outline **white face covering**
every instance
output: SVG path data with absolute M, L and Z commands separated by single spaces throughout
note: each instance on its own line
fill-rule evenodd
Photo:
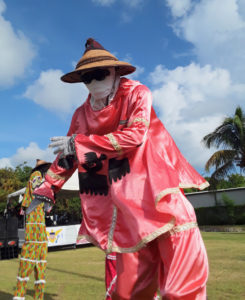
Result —
M 106 76 L 104 80 L 100 81 L 98 81 L 94 79 L 91 83 L 87 84 L 86 85 L 86 86 L 95 100 L 103 99 L 110 95 L 110 94 L 112 91 L 115 80 L 115 68 L 113 67 L 107 69 L 111 72 L 110 73 L 108 76 Z

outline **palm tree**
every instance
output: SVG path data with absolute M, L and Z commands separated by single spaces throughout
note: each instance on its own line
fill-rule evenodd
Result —
M 231 171 L 236 170 L 238 166 L 241 172 L 245 172 L 245 115 L 241 107 L 237 106 L 234 117 L 228 117 L 224 119 L 223 123 L 212 132 L 205 136 L 202 141 L 207 148 L 209 148 L 213 146 L 217 148 L 223 148 L 215 152 L 209 159 L 206 163 L 205 168 L 208 173 L 211 167 L 215 167 L 215 170 L 211 176 L 211 180 L 216 181 L 227 176 Z

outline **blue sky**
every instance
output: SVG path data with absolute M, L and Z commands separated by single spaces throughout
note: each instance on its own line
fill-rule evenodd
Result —
M 0 92 L 1 98 L 0 121 L 0 167 L 13 167 L 26 161 L 29 165 L 34 166 L 36 158 L 52 161 L 54 157 L 48 146 L 50 137 L 67 134 L 73 111 L 86 100 L 87 90 L 83 84 L 67 84 L 60 81 L 60 76 L 72 70 L 84 51 L 84 45 L 88 37 L 93 37 L 120 59 L 128 61 L 137 67 L 137 71 L 131 77 L 149 86 L 153 94 L 153 104 L 160 118 L 171 134 L 184 155 L 196 169 L 204 175 L 203 166 L 214 150 L 206 150 L 201 143 L 202 137 L 216 128 L 226 115 L 232 115 L 239 104 L 244 108 L 245 80 L 244 74 L 245 64 L 245 0 L 85 0 L 81 1 L 73 0 L 22 0 L 0 1 Z

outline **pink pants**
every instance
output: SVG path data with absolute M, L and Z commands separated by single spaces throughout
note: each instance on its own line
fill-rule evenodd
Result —
M 206 284 L 208 276 L 208 263 L 206 251 L 201 235 L 198 228 L 193 228 L 188 230 L 176 233 L 172 235 L 167 234 L 163 235 L 149 243 L 139 251 L 134 253 L 117 253 L 117 278 L 115 291 L 112 295 L 112 300 L 148 300 L 153 299 L 154 293 L 158 288 L 163 299 L 173 300 L 177 299 L 186 300 L 202 300 L 206 299 Z
M 106 300 L 112 300 L 111 296 L 116 285 L 117 276 L 116 269 L 116 252 L 112 252 L 111 254 L 106 255 L 105 266 L 105 276 L 106 294 Z M 157 293 L 154 293 L 154 298 L 151 300 L 159 300 Z
M 111 300 L 111 296 L 112 292 L 115 288 L 116 281 L 117 277 L 116 270 L 116 253 L 114 252 L 110 254 L 109 253 L 106 257 L 105 264 L 105 276 L 106 294 L 106 300 Z

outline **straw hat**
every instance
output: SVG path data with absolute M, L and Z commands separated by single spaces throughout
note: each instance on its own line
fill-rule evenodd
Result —
M 51 165 L 51 163 L 49 162 L 43 161 L 45 160 L 36 159 L 36 164 L 34 168 L 32 169 L 31 173 L 32 173 L 38 170 L 39 171 L 47 171 L 47 170 Z
M 130 64 L 126 62 L 120 61 L 113 55 L 108 51 L 103 48 L 98 42 L 91 38 L 86 41 L 85 47 L 85 51 L 83 55 L 77 64 L 75 70 L 64 75 L 61 78 L 62 81 L 70 83 L 81 82 L 80 75 L 88 71 L 98 68 L 117 67 L 118 71 L 117 71 L 120 76 L 126 75 L 134 72 L 136 68 Z
M 43 160 L 37 159 L 36 158 L 36 163 L 35 168 L 36 168 L 44 164 L 51 164 Z

